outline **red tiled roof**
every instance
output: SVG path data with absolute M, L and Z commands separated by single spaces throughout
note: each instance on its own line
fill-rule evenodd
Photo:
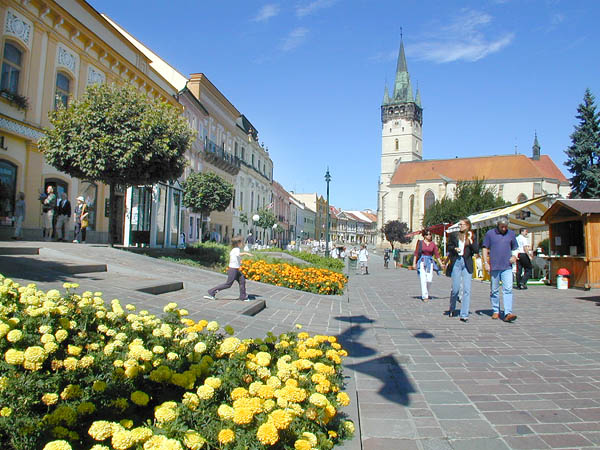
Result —
M 568 182 L 564 175 L 548 155 L 541 155 L 540 160 L 533 160 L 525 155 L 502 155 L 498 156 L 473 157 L 438 160 L 431 160 L 404 162 L 399 164 L 391 180 L 391 184 L 413 184 L 420 180 L 440 180 L 444 178 L 448 178 L 456 181 L 461 180 L 469 180 L 476 177 L 488 180 L 503 179 L 526 179 L 535 178 L 556 179 L 562 182 Z
M 374 222 L 377 222 L 377 216 L 375 214 L 363 211 L 362 212 L 362 213 Z

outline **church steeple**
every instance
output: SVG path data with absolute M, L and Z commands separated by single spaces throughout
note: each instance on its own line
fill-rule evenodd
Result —
M 389 104 L 390 101 L 388 89 L 387 82 L 386 82 L 384 90 L 384 93 L 382 105 L 386 105 Z
M 417 83 L 416 95 L 415 104 L 416 102 L 417 106 L 421 107 L 421 100 L 419 88 Z
M 406 62 L 405 52 L 402 37 L 400 47 L 397 64 L 394 88 L 393 98 L 395 102 L 413 102 L 413 94 Z
M 541 148 L 539 144 L 537 136 L 537 132 L 535 132 L 534 142 L 532 148 L 532 159 L 535 160 L 540 160 Z

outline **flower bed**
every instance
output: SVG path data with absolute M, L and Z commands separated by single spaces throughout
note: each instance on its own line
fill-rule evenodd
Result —
M 0 276 L 0 440 L 3 450 L 22 449 L 64 450 L 75 449 L 107 450 L 262 449 L 266 448 L 295 450 L 330 449 L 353 433 L 354 427 L 338 410 L 349 403 L 349 396 L 342 391 L 341 359 L 347 355 L 334 337 L 293 333 L 243 340 L 220 333 L 219 323 L 186 319 L 187 312 L 173 303 L 167 305 L 162 319 L 129 305 L 122 306 L 117 299 L 106 305 L 99 292 L 72 293 L 78 285 L 65 283 L 66 295 L 54 290 L 43 293 L 32 284 L 24 287 Z M 226 326 L 224 331 L 232 336 L 233 330 Z
M 347 281 L 347 277 L 340 273 L 325 269 L 311 268 L 312 267 L 304 268 L 294 265 L 285 263 L 277 264 L 271 264 L 261 260 L 242 260 L 241 271 L 248 279 L 299 290 L 328 295 L 337 295 L 342 294 Z

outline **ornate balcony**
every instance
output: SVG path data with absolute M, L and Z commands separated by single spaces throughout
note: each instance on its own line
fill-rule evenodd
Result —
M 227 152 L 225 152 L 223 147 L 218 145 L 209 139 L 205 139 L 204 146 L 204 153 L 203 151 L 204 158 L 207 162 L 235 176 L 239 172 L 241 163 L 240 159 Z

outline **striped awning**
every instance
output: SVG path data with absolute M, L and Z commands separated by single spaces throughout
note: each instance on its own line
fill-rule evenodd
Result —
M 473 214 L 468 217 L 472 224 L 473 229 L 494 226 L 499 217 L 507 216 L 509 220 L 509 228 L 514 229 L 526 228 L 530 231 L 540 231 L 548 228 L 547 224 L 541 220 L 541 217 L 556 199 L 558 195 L 550 194 L 529 200 L 479 213 Z M 448 233 L 460 230 L 457 222 L 447 229 Z

